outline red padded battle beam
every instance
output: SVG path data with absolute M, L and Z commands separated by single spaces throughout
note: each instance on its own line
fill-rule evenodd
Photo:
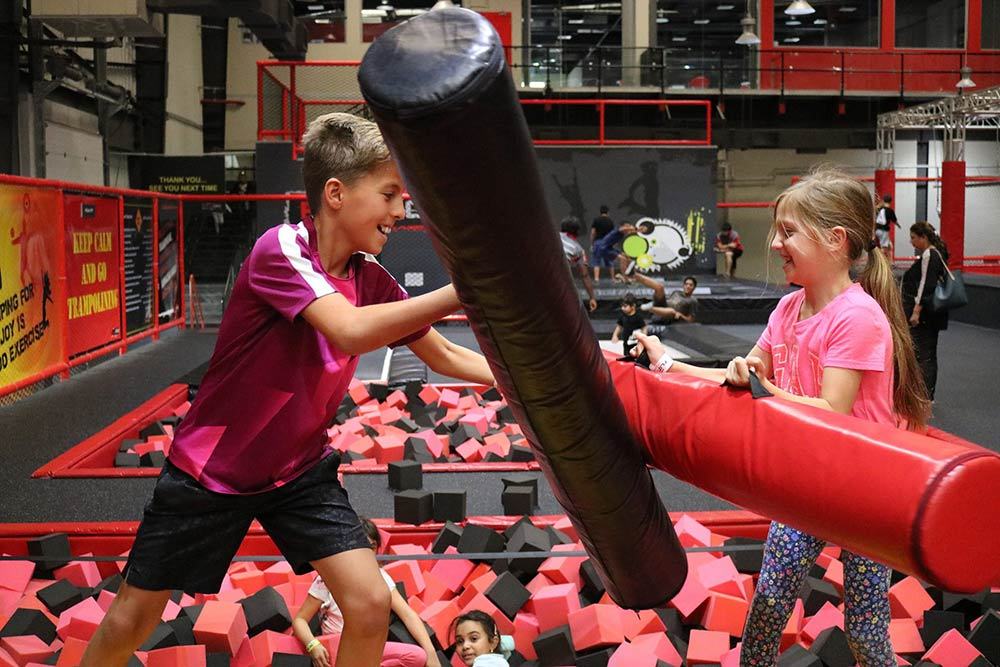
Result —
M 774 398 L 753 399 L 748 391 L 730 389 L 691 376 L 655 374 L 631 364 L 609 360 L 616 389 L 624 404 L 633 432 L 648 451 L 649 464 L 734 504 L 785 523 L 951 591 L 973 592 L 1000 583 L 1000 531 L 995 529 L 1000 503 L 1000 455 L 942 432 L 929 437 Z

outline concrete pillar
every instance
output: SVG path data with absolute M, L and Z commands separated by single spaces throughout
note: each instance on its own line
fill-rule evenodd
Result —
M 635 0 L 622 3 L 622 45 L 623 49 L 622 58 L 622 84 L 628 86 L 639 86 L 641 79 L 641 56 L 647 49 L 656 44 L 656 23 L 655 0 Z

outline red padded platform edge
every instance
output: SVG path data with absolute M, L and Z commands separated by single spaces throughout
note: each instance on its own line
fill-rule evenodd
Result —
M 18 523 L 0 524 L 0 553 L 26 556 L 28 539 L 55 533 L 66 533 L 69 537 L 71 549 L 74 554 L 90 553 L 107 556 L 120 554 L 130 548 L 139 524 L 135 522 L 54 522 L 50 523 Z M 673 522 L 683 515 L 689 516 L 714 532 L 729 537 L 748 537 L 758 539 L 765 538 L 770 521 L 753 513 L 739 510 L 671 513 L 670 517 Z M 429 545 L 444 525 L 444 522 L 429 522 L 418 526 L 397 523 L 389 519 L 373 519 L 377 526 L 402 542 L 410 541 Z M 254 522 L 238 553 L 242 555 L 276 555 L 278 551 L 262 528 Z M 465 522 L 480 525 L 496 530 L 504 530 L 521 518 L 505 516 L 479 516 L 470 518 Z M 532 523 L 540 527 L 551 525 L 566 517 L 562 515 L 531 516 Z
M 116 452 L 118 441 L 130 434 L 135 433 L 150 421 L 160 416 L 164 416 L 188 399 L 188 384 L 172 384 L 167 388 L 108 426 L 34 471 L 32 478 L 47 477 L 80 477 L 155 476 L 159 474 L 159 469 L 152 469 L 136 476 L 135 469 L 103 468 L 73 469 L 85 459 L 109 447 Z M 129 470 L 134 474 L 122 474 Z

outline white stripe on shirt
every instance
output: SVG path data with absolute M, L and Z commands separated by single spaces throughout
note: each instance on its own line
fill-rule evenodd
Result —
M 312 290 L 317 298 L 336 292 L 331 285 L 318 273 L 313 265 L 307 258 L 303 257 L 300 246 L 296 242 L 297 237 L 302 237 L 308 244 L 308 232 L 303 224 L 293 225 L 281 225 L 278 232 L 279 243 L 283 254 L 297 272 Z
M 926 281 L 927 273 L 929 265 L 931 249 L 927 248 L 923 252 L 921 256 L 921 277 L 915 298 L 915 305 L 920 305 Z

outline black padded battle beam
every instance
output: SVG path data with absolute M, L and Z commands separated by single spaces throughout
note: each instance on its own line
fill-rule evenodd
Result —
M 399 166 L 440 257 L 450 273 L 475 334 L 562 507 L 566 510 L 614 601 L 625 608 L 645 608 L 661 604 L 678 592 L 686 577 L 686 559 L 633 436 L 609 372 L 564 260 L 560 239 L 548 211 L 531 140 L 498 36 L 483 17 L 469 10 L 450 8 L 431 11 L 386 32 L 368 50 L 358 72 L 362 91 Z

